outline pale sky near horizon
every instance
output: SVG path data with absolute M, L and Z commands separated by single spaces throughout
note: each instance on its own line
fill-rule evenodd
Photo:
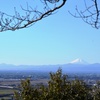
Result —
M 15 31 L 9 31 L 1 32 L 0 35 L 0 63 L 14 64 L 17 65 L 24 64 L 31 65 L 35 65 L 54 64 L 65 64 L 77 58 L 81 58 L 90 63 L 100 63 L 100 29 L 96 30 L 98 29 L 93 28 L 89 25 L 83 22 L 82 19 L 77 19 L 71 16 L 68 12 L 68 10 L 75 12 L 75 8 L 76 4 L 72 4 L 75 3 L 69 0 L 66 4 L 65 6 L 60 9 L 54 14 L 36 23 L 32 26 L 28 28 Z M 15 0 L 2 0 L 2 2 L 0 4 L 0 11 L 5 11 L 3 12 L 9 13 L 14 12 L 13 7 L 16 7 L 21 13 L 20 6 L 21 5 L 26 7 L 26 3 L 27 1 L 32 4 L 33 2 L 32 0 L 25 0 L 26 2 Z M 82 8 L 82 5 L 79 5 L 80 8 Z

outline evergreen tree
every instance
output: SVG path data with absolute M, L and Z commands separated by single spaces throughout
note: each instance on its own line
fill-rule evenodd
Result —
M 30 81 L 29 79 L 22 81 L 21 80 L 21 84 L 20 91 L 19 92 L 15 92 L 15 100 L 100 100 L 100 85 L 98 81 L 98 83 L 94 88 L 92 87 L 88 87 L 88 85 L 84 82 L 78 79 L 72 80 L 68 80 L 68 76 L 66 75 L 62 75 L 62 71 L 61 69 L 57 69 L 59 70 L 55 73 L 50 73 L 50 81 L 49 79 L 48 84 L 47 86 L 43 85 L 37 86 L 39 87 L 35 86 L 32 86 Z

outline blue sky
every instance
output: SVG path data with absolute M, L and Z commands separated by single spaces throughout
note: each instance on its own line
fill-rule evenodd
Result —
M 72 11 L 74 14 L 75 10 L 75 6 L 77 3 L 76 1 L 72 2 L 73 1 L 68 1 L 65 6 L 57 11 L 56 14 L 50 16 L 36 23 L 31 27 L 28 28 L 15 31 L 11 31 L 1 32 L 0 35 L 0 63 L 14 64 L 17 65 L 24 64 L 31 65 L 35 65 L 54 64 L 65 64 L 77 58 L 80 58 L 85 60 L 90 63 L 100 63 L 100 29 L 98 30 L 93 28 L 85 23 L 80 19 L 77 19 L 71 16 L 68 12 L 68 10 Z M 28 1 L 29 3 L 33 4 L 33 0 L 26 0 L 24 1 L 26 2 L 16 0 L 2 0 L 2 3 L 0 3 L 0 10 L 4 11 L 8 13 L 12 13 L 14 12 L 13 7 L 15 7 L 17 8 L 19 12 L 21 12 L 20 5 L 23 5 L 21 6 L 26 7 L 26 3 Z M 82 9 L 83 8 L 82 5 L 78 6 Z

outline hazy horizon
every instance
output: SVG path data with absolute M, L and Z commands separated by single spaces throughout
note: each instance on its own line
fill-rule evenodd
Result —
M 0 64 L 4 65 L 3 64 L 13 65 L 17 66 L 22 65 L 34 65 L 36 66 L 41 65 L 39 66 L 46 65 L 57 65 L 70 64 L 95 64 L 99 62 L 90 63 L 83 59 L 78 58 L 76 59 L 75 59 L 69 62 L 63 63 L 51 64 L 18 64 L 6 63 L 0 63 Z

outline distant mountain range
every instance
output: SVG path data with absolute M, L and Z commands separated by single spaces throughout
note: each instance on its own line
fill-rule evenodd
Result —
M 98 63 L 90 64 L 85 61 L 81 59 L 78 59 L 74 60 L 69 63 L 65 64 L 51 65 L 18 65 L 18 66 L 10 64 L 0 64 L 0 71 L 4 71 L 2 70 L 6 71 L 10 71 L 14 70 L 19 71 L 39 71 L 46 72 L 50 72 L 58 70 L 58 68 L 60 68 L 64 71 L 62 72 L 73 72 L 77 73 L 81 72 L 79 73 L 84 72 L 85 72 L 89 73 L 87 72 L 91 73 L 89 72 L 95 73 L 99 73 L 100 71 L 100 63 Z

